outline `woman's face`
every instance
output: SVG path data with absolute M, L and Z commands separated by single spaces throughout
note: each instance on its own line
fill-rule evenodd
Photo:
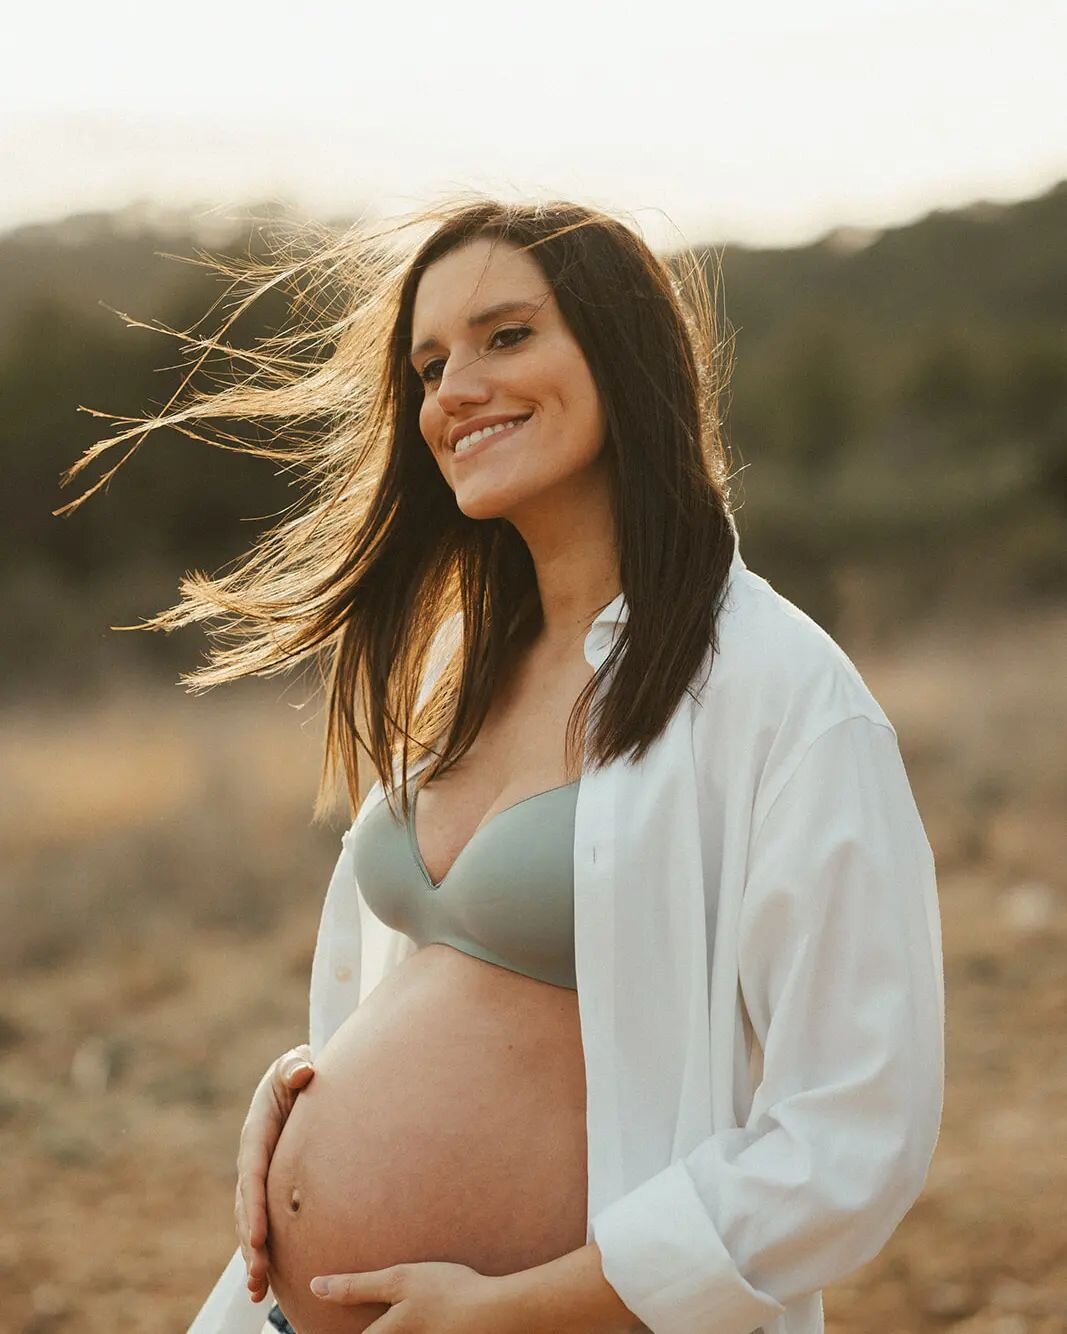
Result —
M 413 310 L 411 361 L 424 386 L 419 428 L 462 511 L 471 518 L 509 517 L 521 529 L 521 520 L 595 479 L 600 485 L 605 428 L 600 397 L 580 346 L 566 326 L 555 299 L 535 261 L 508 243 L 480 238 L 444 255 L 427 269 L 418 284 Z M 522 423 L 476 441 L 468 452 L 454 452 L 455 444 L 481 424 L 505 423 L 521 418 Z M 516 303 L 516 309 L 491 311 L 505 303 Z

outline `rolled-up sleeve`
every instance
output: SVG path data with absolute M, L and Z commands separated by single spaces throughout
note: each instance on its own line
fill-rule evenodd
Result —
M 940 919 L 933 858 L 891 726 L 859 715 L 832 724 L 803 749 L 752 837 L 738 937 L 740 989 L 762 1052 L 763 1071 L 745 1125 L 712 1135 L 664 1170 L 598 1213 L 591 1226 L 609 1283 L 655 1334 L 747 1334 L 779 1316 L 793 1301 L 846 1277 L 879 1253 L 924 1186 L 939 1132 L 944 1089 L 944 990 Z

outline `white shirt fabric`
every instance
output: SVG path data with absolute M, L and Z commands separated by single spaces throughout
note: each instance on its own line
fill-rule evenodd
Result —
M 705 663 L 665 730 L 638 764 L 624 759 L 582 774 L 574 819 L 574 901 L 577 992 L 587 1082 L 588 1240 L 598 1243 L 607 1280 L 653 1334 L 823 1334 L 822 1291 L 875 1257 L 924 1186 L 939 1131 L 944 1092 L 944 993 L 941 930 L 934 861 L 890 723 L 847 655 L 818 625 L 747 567 L 735 550 L 710 677 Z M 310 1041 L 313 1058 L 380 980 L 414 952 L 414 942 L 370 913 L 352 871 L 350 834 L 385 795 L 377 781 L 344 837 L 321 917 L 311 976 Z M 259 1334 L 273 1299 L 251 1304 L 238 1248 L 188 1334 Z M 589 666 L 599 669 L 628 610 L 622 593 L 594 620 L 583 645 Z M 440 631 L 421 697 L 425 698 L 459 633 L 458 615 Z

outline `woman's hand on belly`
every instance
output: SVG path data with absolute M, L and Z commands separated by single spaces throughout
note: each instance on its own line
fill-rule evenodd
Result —
M 266 1180 L 271 1159 L 298 1093 L 311 1081 L 315 1072 L 310 1060 L 310 1049 L 305 1043 L 285 1053 L 268 1068 L 254 1094 L 241 1133 L 237 1164 L 238 1175 L 235 1205 L 236 1230 L 248 1273 L 248 1287 L 252 1302 L 260 1302 L 267 1293 L 268 1279 Z
M 400 1334 L 405 1330 L 431 1330 L 436 1334 L 519 1334 L 521 1312 L 500 1278 L 487 1276 L 466 1265 L 434 1261 L 399 1264 L 374 1272 L 316 1277 L 311 1288 L 325 1302 L 343 1306 L 357 1306 L 372 1303 L 389 1303 L 390 1327 Z

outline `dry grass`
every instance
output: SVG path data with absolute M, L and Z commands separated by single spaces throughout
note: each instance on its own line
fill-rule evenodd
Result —
M 176 690 L 130 693 L 62 716 L 24 705 L 0 720 L 8 797 L 1 812 L 0 959 L 7 982 L 0 1008 L 0 1148 L 7 1166 L 0 1189 L 0 1326 L 27 1334 L 71 1329 L 130 1334 L 183 1331 L 230 1251 L 234 1148 L 250 1089 L 271 1057 L 305 1036 L 308 969 L 321 897 L 340 836 L 309 824 L 321 732 L 317 720 L 287 709 L 280 686 L 257 686 L 195 700 Z M 932 626 L 888 655 L 848 648 L 895 725 L 938 861 L 945 941 L 949 1053 L 945 1125 L 926 1190 L 879 1258 L 826 1295 L 828 1327 L 839 1334 L 919 1334 L 942 1329 L 994 1334 L 1067 1331 L 1067 1253 L 1062 1202 L 1067 1189 L 1067 917 L 1064 731 L 1067 672 L 1067 611 L 971 630 Z

